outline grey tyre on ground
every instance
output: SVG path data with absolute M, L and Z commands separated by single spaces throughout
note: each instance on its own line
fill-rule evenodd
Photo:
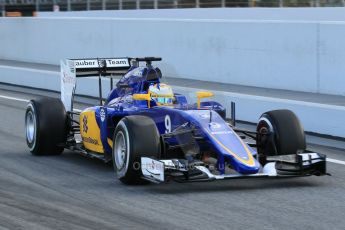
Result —
M 114 132 L 113 141 L 113 146 L 112 155 L 114 168 L 118 179 L 125 184 L 141 184 L 147 182 L 142 179 L 141 164 L 141 157 L 148 157 L 158 159 L 161 153 L 160 136 L 155 123 L 151 118 L 144 116 L 135 115 L 122 118 L 117 125 Z
M 60 99 L 44 97 L 32 100 L 31 100 L 27 106 L 25 117 L 25 131 L 26 141 L 31 153 L 34 155 L 57 155 L 62 153 L 64 149 L 63 144 L 67 143 L 66 142 L 68 131 L 67 119 L 67 115 L 63 104 Z

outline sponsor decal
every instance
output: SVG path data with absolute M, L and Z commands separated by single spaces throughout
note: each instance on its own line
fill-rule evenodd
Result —
M 210 124 L 209 122 L 209 126 L 212 128 L 217 129 L 221 128 L 221 125 L 220 124 L 215 122 L 211 122 Z
M 75 74 L 74 61 L 66 60 L 66 62 L 62 60 L 61 60 L 60 64 L 60 68 L 61 96 L 61 100 L 63 103 L 67 112 L 72 110 L 72 102 L 71 98 L 73 97 L 73 91 L 75 87 L 76 83 L 76 78 Z
M 82 141 L 85 142 L 96 145 L 100 145 L 99 144 L 98 140 L 94 139 L 90 137 L 82 137 Z
M 233 134 L 233 132 L 231 131 L 214 131 L 216 132 L 211 132 L 211 134 L 215 135 L 228 134 Z
M 67 62 L 68 64 L 68 68 L 69 68 L 71 73 L 74 74 L 75 72 L 75 65 L 73 61 L 68 60 Z
M 99 67 L 98 62 L 97 60 L 75 60 L 75 64 L 76 68 L 97 68 Z
M 150 162 L 148 161 L 144 163 L 144 161 L 142 167 L 145 168 L 146 168 L 147 172 L 148 172 L 155 175 L 160 175 L 160 174 L 164 169 L 164 164 L 162 164 L 162 163 L 158 161 L 153 160 Z
M 104 108 L 101 108 L 100 111 L 100 117 L 102 122 L 104 122 L 105 121 L 106 113 Z
M 129 64 L 128 59 L 106 59 L 106 63 L 107 67 L 129 67 Z
M 88 123 L 87 119 L 88 120 L 87 116 L 84 116 L 83 119 L 83 132 L 87 133 L 88 129 L 87 121 Z
M 98 59 L 98 65 L 101 69 L 102 68 L 106 66 L 106 61 L 102 59 Z
M 163 162 L 154 160 L 150 158 L 144 157 L 142 157 L 141 160 L 141 170 L 144 176 L 150 178 L 152 178 L 159 181 L 164 181 L 164 164 Z
M 73 84 L 74 86 L 75 82 L 75 78 L 72 76 L 71 76 L 65 72 L 63 72 L 63 79 L 62 79 L 64 84 Z
M 76 60 L 74 61 L 76 69 L 77 68 L 101 68 L 105 66 L 108 67 L 130 67 L 128 60 L 129 59 L 86 59 L 82 60 L 82 59 L 80 60 Z
M 155 168 L 155 164 L 154 160 L 152 160 L 151 169 L 154 170 Z

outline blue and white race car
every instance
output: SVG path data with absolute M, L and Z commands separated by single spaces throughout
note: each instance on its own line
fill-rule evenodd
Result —
M 25 118 L 27 145 L 33 155 L 45 155 L 60 154 L 66 149 L 113 163 L 117 178 L 125 184 L 137 184 L 147 181 L 159 183 L 171 180 L 180 182 L 243 178 L 326 175 L 326 156 L 306 150 L 304 130 L 295 114 L 288 110 L 275 110 L 264 113 L 259 119 L 256 132 L 235 128 L 235 105 L 231 108 L 232 119 L 226 119 L 226 110 L 220 103 L 206 99 L 213 96 L 212 92 L 196 92 L 197 103 L 190 104 L 185 96 L 175 93 L 170 86 L 161 82 L 162 74 L 160 70 L 152 65 L 152 61 L 160 61 L 162 58 L 140 58 L 69 59 L 61 62 L 61 99 L 43 97 L 37 100 L 31 100 L 27 107 Z M 77 112 L 73 108 L 73 99 L 77 78 L 90 76 L 99 78 L 99 94 L 100 104 Z M 110 77 L 111 90 L 105 101 L 102 96 L 102 77 Z M 120 75 L 121 77 L 113 89 L 113 78 Z

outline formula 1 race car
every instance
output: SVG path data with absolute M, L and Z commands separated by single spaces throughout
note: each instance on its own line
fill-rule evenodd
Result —
M 294 113 L 288 110 L 275 110 L 264 113 L 259 119 L 256 131 L 240 129 L 235 126 L 235 104 L 231 106 L 231 119 L 227 119 L 225 108 L 217 102 L 205 99 L 213 96 L 212 92 L 203 91 L 196 93 L 196 103 L 188 103 L 185 96 L 174 92 L 170 86 L 161 82 L 162 74 L 160 70 L 152 65 L 152 61 L 160 61 L 161 58 L 145 57 L 147 58 L 121 58 L 69 59 L 61 62 L 61 99 L 43 97 L 37 100 L 31 100 L 27 107 L 25 118 L 27 145 L 33 155 L 46 155 L 61 154 L 65 148 L 90 157 L 113 163 L 117 178 L 125 184 L 136 184 L 148 181 L 158 183 L 173 180 L 179 182 L 258 177 L 282 177 L 320 175 L 326 175 L 326 156 L 306 150 L 305 134 L 300 122 Z M 77 77 L 98 77 L 100 105 L 90 107 L 80 112 L 72 109 Z M 102 77 L 108 77 L 112 89 L 105 101 L 102 96 Z M 113 79 L 117 76 L 121 76 L 114 89 Z

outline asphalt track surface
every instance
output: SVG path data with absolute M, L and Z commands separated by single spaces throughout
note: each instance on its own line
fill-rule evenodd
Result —
M 26 146 L 24 135 L 24 115 L 26 102 L 0 98 L 0 229 L 165 229 L 344 229 L 345 223 L 345 165 L 332 163 L 328 163 L 328 170 L 333 176 L 284 179 L 252 179 L 183 184 L 173 183 L 157 185 L 133 186 L 125 186 L 116 180 L 112 167 L 97 160 L 92 160 L 71 152 L 66 151 L 60 156 L 38 157 L 32 156 Z M 7 86 L 0 86 L 0 95 L 26 99 L 35 98 L 39 92 L 25 89 L 20 92 L 6 90 Z M 345 161 L 345 152 L 340 149 L 312 145 L 310 149 L 327 154 L 330 158 Z M 40 93 L 56 96 L 55 93 Z M 78 104 L 79 109 L 86 105 Z

